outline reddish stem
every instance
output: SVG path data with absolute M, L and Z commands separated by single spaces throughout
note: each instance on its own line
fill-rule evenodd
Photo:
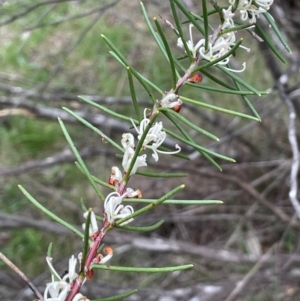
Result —
M 85 263 L 84 271 L 80 271 L 80 272 L 71 289 L 65 301 L 72 301 L 78 292 L 79 293 L 81 287 L 85 278 L 85 273 L 90 270 L 91 265 L 93 264 L 93 260 L 97 255 L 98 249 L 103 240 L 104 237 L 106 233 L 107 228 L 111 225 L 110 224 L 107 219 L 104 219 L 103 223 L 93 243 L 88 252 Z

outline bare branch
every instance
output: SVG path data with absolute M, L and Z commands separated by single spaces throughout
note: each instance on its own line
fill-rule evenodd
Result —
M 100 12 L 117 4 L 120 0 L 118 0 L 103 6 L 97 7 L 92 9 L 87 12 L 79 14 L 73 16 L 69 16 L 50 23 L 42 23 L 29 27 L 25 28 L 24 31 L 31 31 L 39 28 L 51 26 L 56 26 L 62 23 L 63 23 L 80 18 L 81 18 Z
M 34 285 L 19 268 L 12 263 L 4 254 L 0 252 L 0 259 L 14 271 L 26 284 L 34 293 L 39 299 L 40 301 L 44 301 L 44 298 Z
M 32 171 L 33 170 L 38 170 L 51 167 L 58 164 L 74 162 L 75 158 L 71 150 L 67 149 L 60 153 L 44 159 L 40 160 L 35 160 L 29 161 L 14 167 L 8 168 L 0 168 L 0 175 L 7 176 L 13 176 Z M 103 149 L 103 147 L 100 146 L 96 147 L 91 147 L 85 148 L 80 151 L 81 157 L 84 158 L 99 154 L 104 152 L 107 153 L 107 150 Z
M 300 219 L 300 206 L 299 201 L 297 197 L 298 191 L 298 183 L 299 161 L 299 149 L 296 134 L 295 120 L 297 115 L 295 109 L 292 99 L 286 92 L 286 88 L 287 88 L 286 84 L 288 83 L 288 74 L 283 74 L 277 82 L 277 85 L 281 99 L 286 103 L 289 113 L 288 133 L 288 137 L 291 147 L 293 160 L 292 161 L 290 176 L 290 186 L 289 197 L 292 204 L 297 215 L 298 219 Z M 294 93 L 294 97 L 296 97 L 298 93 Z
M 0 26 L 6 25 L 13 22 L 18 19 L 24 16 L 41 6 L 51 4 L 56 4 L 64 2 L 68 2 L 75 1 L 77 0 L 49 0 L 45 1 L 42 1 L 32 5 L 32 6 L 27 7 L 26 9 L 19 13 L 14 15 L 10 16 L 10 18 L 4 21 L 0 22 Z

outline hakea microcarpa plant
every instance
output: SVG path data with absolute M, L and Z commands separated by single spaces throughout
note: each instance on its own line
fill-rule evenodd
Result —
M 232 70 L 229 66 L 233 53 L 240 48 L 249 49 L 241 45 L 241 40 L 237 41 L 236 36 L 236 31 L 246 29 L 250 30 L 260 16 L 268 11 L 274 1 L 268 0 L 258 0 L 254 1 L 248 0 L 229 0 L 229 6 L 225 9 L 220 9 L 216 4 L 215 11 L 220 17 L 220 25 L 209 34 L 208 30 L 202 32 L 203 38 L 195 40 L 193 31 L 197 25 L 195 16 L 190 15 L 178 0 L 170 0 L 176 27 L 168 20 L 163 20 L 177 35 L 177 47 L 184 48 L 185 56 L 189 58 L 190 63 L 180 77 L 174 66 L 180 66 L 178 61 L 174 58 L 169 50 L 169 46 L 157 20 L 154 20 L 162 39 L 158 39 L 155 33 L 153 35 L 161 49 L 169 61 L 173 78 L 173 85 L 170 90 L 162 93 L 162 97 L 154 102 L 152 108 L 144 110 L 143 118 L 135 120 L 130 116 L 127 120 L 131 122 L 137 134 L 126 132 L 122 135 L 119 149 L 123 152 L 121 169 L 115 165 L 111 169 L 108 179 L 108 184 L 114 191 L 104 197 L 95 184 L 80 156 L 74 147 L 72 141 L 61 120 L 60 121 L 63 131 L 78 161 L 80 168 L 87 177 L 100 197 L 105 202 L 101 224 L 92 209 L 87 210 L 83 215 L 87 222 L 83 224 L 83 229 L 88 236 L 83 239 L 87 247 L 85 252 L 80 253 L 77 259 L 72 255 L 70 259 L 68 273 L 62 277 L 58 275 L 53 266 L 50 257 L 46 259 L 51 273 L 52 281 L 47 284 L 44 294 L 44 301 L 80 301 L 89 300 L 79 292 L 86 279 L 92 279 L 94 272 L 94 268 L 98 265 L 104 265 L 112 258 L 113 250 L 109 247 L 103 248 L 104 256 L 99 250 L 103 240 L 108 231 L 115 227 L 124 227 L 133 221 L 136 216 L 149 210 L 152 204 L 135 213 L 132 205 L 124 205 L 124 200 L 131 198 L 143 198 L 140 189 L 135 190 L 127 186 L 131 176 L 135 174 L 142 168 L 147 167 L 147 152 L 152 152 L 153 159 L 157 162 L 159 158 L 158 154 L 165 155 L 172 155 L 177 154 L 182 150 L 178 143 L 174 145 L 175 150 L 165 151 L 161 149 L 167 135 L 162 121 L 155 121 L 160 112 L 172 112 L 178 115 L 183 104 L 188 99 L 179 95 L 180 88 L 186 84 L 196 85 L 202 82 L 201 68 L 213 66 L 220 66 L 227 72 L 240 72 L 246 69 L 246 62 L 241 70 Z M 105 41 L 112 50 L 112 54 L 129 71 L 129 80 L 132 75 L 147 89 L 147 83 L 130 65 L 106 37 L 102 35 Z M 185 39 L 177 14 L 175 6 L 179 9 L 188 17 L 190 22 L 188 26 L 189 38 Z M 235 23 L 239 11 L 241 21 L 250 21 L 241 28 Z M 87 122 L 70 110 L 64 109 L 77 119 L 87 125 Z M 259 118 L 231 111 L 231 113 L 259 121 Z M 149 21 L 143 5 L 142 6 L 143 11 L 151 32 L 155 31 Z M 22 187 L 21 189 L 32 202 L 36 202 Z M 204 14 L 200 19 L 208 23 L 208 16 Z M 95 106 L 102 107 L 82 97 L 83 100 Z M 202 0 L 203 10 L 206 11 L 206 2 Z M 162 202 L 169 196 L 167 195 L 156 203 Z M 179 189 L 175 190 L 169 193 L 171 197 Z M 109 140 L 104 134 L 100 133 L 103 139 Z M 195 125 L 185 122 L 195 129 Z M 89 126 L 99 134 L 99 130 Z M 249 94 L 257 90 L 253 88 Z M 207 62 L 201 66 L 202 61 Z M 135 96 L 134 89 L 131 93 Z M 190 140 L 185 139 L 187 144 Z M 203 148 L 201 153 L 204 154 Z

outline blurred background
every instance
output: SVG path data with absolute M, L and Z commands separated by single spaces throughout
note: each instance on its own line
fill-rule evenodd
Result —
M 181 179 L 154 179 L 135 176 L 131 179 L 130 186 L 141 190 L 145 198 L 157 198 L 183 182 L 188 187 L 176 198 L 195 199 L 221 199 L 225 204 L 216 206 L 160 206 L 148 214 L 135 220 L 135 225 L 150 225 L 164 218 L 165 223 L 152 233 L 143 233 L 111 231 L 104 242 L 114 248 L 115 254 L 109 264 L 113 265 L 158 267 L 193 263 L 193 270 L 165 274 L 124 274 L 120 272 L 97 272 L 94 280 L 87 283 L 82 292 L 90 298 L 111 296 L 138 287 L 139 292 L 125 300 L 193 301 L 244 300 L 249 301 L 300 300 L 300 288 L 299 219 L 289 197 L 292 182 L 297 187 L 297 174 L 291 178 L 291 170 L 299 164 L 297 141 L 291 146 L 289 134 L 299 139 L 299 96 L 300 2 L 295 0 L 276 0 L 270 11 L 292 49 L 292 55 L 286 52 L 262 17 L 259 22 L 273 40 L 274 45 L 286 58 L 288 64 L 283 64 L 262 44 L 245 31 L 243 44 L 251 48 L 251 53 L 240 50 L 232 62 L 238 69 L 247 60 L 247 70 L 239 75 L 259 90 L 269 89 L 270 95 L 250 98 L 262 119 L 261 123 L 184 105 L 181 113 L 196 124 L 220 137 L 220 142 L 216 143 L 203 136 L 194 137 L 200 144 L 235 159 L 235 164 L 218 161 L 224 170 L 220 173 L 204 159 L 195 155 L 187 148 L 183 151 L 195 158 L 189 162 L 161 155 L 159 163 L 149 160 L 149 170 L 187 172 L 189 177 Z M 79 227 L 83 222 L 80 198 L 99 215 L 104 209 L 88 182 L 74 164 L 74 159 L 58 124 L 57 116 L 62 118 L 92 174 L 104 180 L 108 178 L 112 165 L 121 165 L 114 151 L 96 135 L 62 110 L 62 106 L 68 107 L 102 130 L 105 134 L 118 141 L 129 125 L 81 102 L 76 95 L 83 95 L 118 112 L 130 115 L 133 110 L 126 72 L 110 54 L 99 34 L 106 34 L 138 71 L 165 90 L 171 88 L 171 75 L 167 64 L 149 33 L 138 1 L 112 0 L 102 1 L 84 0 L 1 1 L 0 10 L 0 222 L 0 250 L 20 268 L 42 292 L 50 278 L 45 258 L 49 243 L 53 242 L 53 255 L 57 270 L 63 274 L 67 267 L 68 258 L 81 250 L 83 242 L 69 231 L 49 219 L 26 199 L 16 185 L 21 184 L 43 205 L 67 221 Z M 0 262 L 0 295 L 2 300 L 33 300 L 34 296 L 13 272 Z M 250 113 L 242 98 L 199 89 L 184 88 L 181 92 L 189 97 L 232 110 Z M 146 0 L 145 4 L 150 17 L 159 16 L 172 20 L 168 1 Z M 176 35 L 162 22 L 166 34 L 175 54 L 182 55 L 182 49 L 176 48 Z M 141 111 L 152 103 L 141 87 L 136 85 Z M 189 10 L 197 13 L 201 13 L 201 1 L 182 0 Z M 203 84 L 213 84 L 204 75 Z M 228 1 L 220 1 L 220 5 L 228 5 Z M 290 120 L 296 115 L 294 127 Z M 211 68 L 216 76 L 223 76 Z

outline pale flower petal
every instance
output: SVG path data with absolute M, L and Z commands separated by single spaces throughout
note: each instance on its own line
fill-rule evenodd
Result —
M 104 210 L 107 219 L 111 224 L 115 222 L 115 220 L 124 218 L 132 214 L 134 211 L 133 207 L 128 205 L 124 206 L 122 203 L 123 198 L 127 196 L 126 192 L 124 195 L 120 196 L 120 194 L 116 192 L 111 192 L 106 198 L 104 204 Z M 122 225 L 126 224 L 132 221 L 134 219 L 131 219 L 121 224 Z
M 91 211 L 90 222 L 89 232 L 89 236 L 92 236 L 94 233 L 98 232 L 99 228 L 98 230 L 98 224 L 96 218 L 96 217 L 93 211 Z M 87 218 L 89 211 L 86 211 L 83 215 L 85 219 Z M 86 224 L 87 223 L 83 223 L 82 226 L 83 230 L 85 230 Z

